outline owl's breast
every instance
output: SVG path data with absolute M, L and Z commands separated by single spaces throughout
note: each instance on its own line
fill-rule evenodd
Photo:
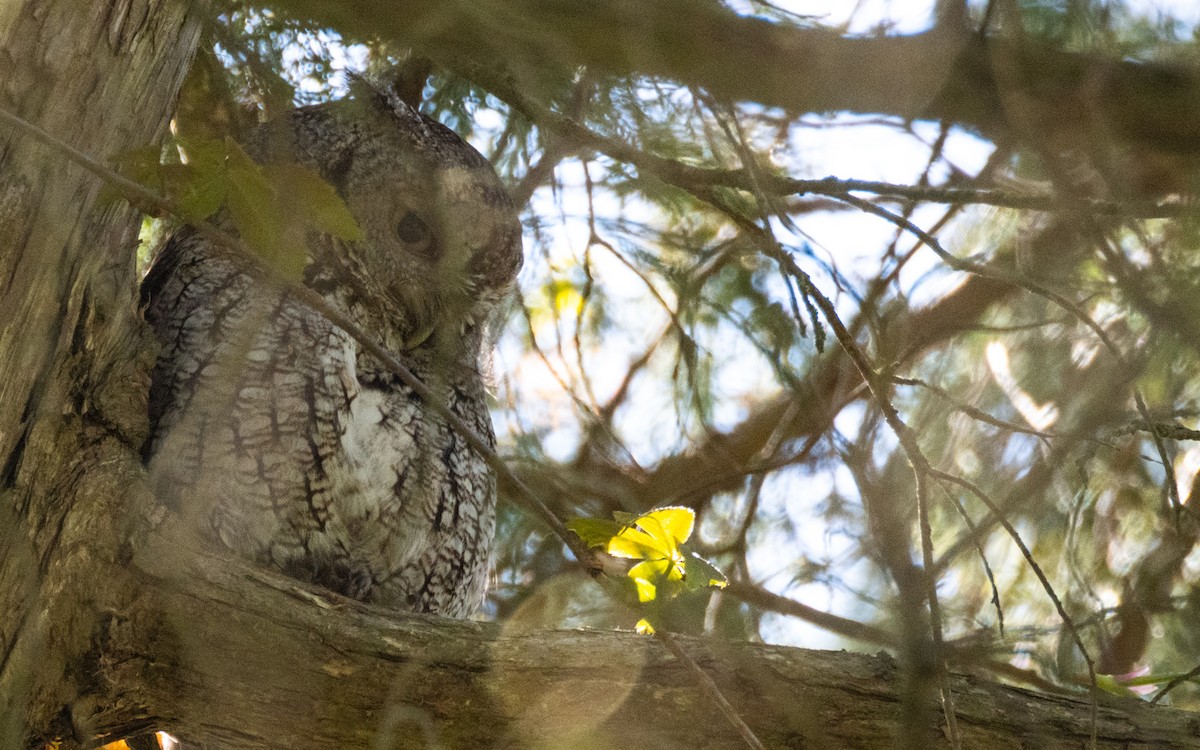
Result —
M 413 468 L 431 438 L 417 406 L 394 394 L 368 388 L 357 390 L 351 398 L 339 438 L 339 450 L 325 468 L 331 505 L 331 518 L 322 531 L 324 537 L 314 540 L 313 551 L 345 554 L 372 568 L 374 577 L 379 578 L 400 567 L 417 555 L 421 547 L 431 541 L 422 521 L 423 509 L 430 501 Z
M 326 525 L 307 542 L 312 555 L 329 555 L 371 582 L 371 598 L 394 605 L 447 614 L 465 614 L 466 602 L 478 603 L 485 584 L 494 524 L 495 483 L 485 462 L 406 386 L 395 382 L 385 386 L 360 386 L 352 369 L 353 357 L 346 357 L 349 404 L 340 420 L 339 451 L 325 464 L 329 515 Z M 451 409 L 491 440 L 491 429 L 481 387 L 447 387 L 446 398 Z

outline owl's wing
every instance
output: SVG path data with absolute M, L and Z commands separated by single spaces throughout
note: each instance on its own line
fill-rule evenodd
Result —
M 330 497 L 324 482 L 326 461 L 336 452 L 354 394 L 353 351 L 346 335 L 306 306 L 257 279 L 231 255 L 211 249 L 206 239 L 184 229 L 164 248 L 142 285 L 147 317 L 162 347 L 153 375 L 150 402 L 152 437 L 147 451 L 159 496 L 238 553 L 283 567 L 306 555 L 313 535 L 322 532 L 328 520 Z

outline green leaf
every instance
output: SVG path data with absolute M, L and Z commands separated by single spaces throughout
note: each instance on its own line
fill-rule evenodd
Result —
M 245 244 L 286 278 L 296 281 L 301 277 L 306 256 L 304 242 L 287 242 L 286 239 L 296 239 L 296 233 L 290 238 L 285 238 L 286 227 L 274 189 L 261 167 L 250 159 L 239 147 L 231 144 L 228 162 L 228 191 L 226 204 L 235 225 Z
M 601 519 L 581 518 L 570 521 L 566 524 L 568 528 L 581 538 L 589 547 L 606 547 L 611 539 L 622 530 L 622 523 Z
M 303 166 L 291 164 L 275 164 L 264 167 L 266 176 L 285 206 L 290 206 L 292 215 L 299 215 L 306 224 L 316 230 L 347 241 L 363 241 L 365 234 L 335 189 L 313 170 Z
M 1136 693 L 1123 685 L 1110 675 L 1097 674 L 1096 677 L 1096 683 L 1099 688 L 1111 694 L 1124 697 L 1138 697 Z
M 147 146 L 123 152 L 117 159 L 117 165 L 120 173 L 132 180 L 154 187 L 158 186 L 158 176 L 160 167 L 161 149 L 157 146 Z
M 179 164 L 160 165 L 160 176 L 165 194 L 178 208 L 187 221 L 203 221 L 216 213 L 226 200 L 229 186 L 228 177 L 224 168 L 207 170 L 197 169 L 191 165 Z
M 1185 677 L 1189 673 L 1170 673 L 1166 674 L 1148 674 L 1133 678 L 1120 680 L 1119 684 L 1125 687 L 1136 687 L 1161 684 Z
M 622 511 L 613 511 L 612 515 L 615 521 L 624 526 L 632 525 L 637 520 L 638 516 L 635 514 Z
M 232 152 L 244 153 L 240 147 L 230 138 L 181 138 L 178 142 L 178 148 L 187 165 L 202 173 L 210 173 L 224 170 Z
M 234 142 L 226 140 L 226 160 L 228 179 L 227 205 L 235 224 L 246 243 L 287 279 L 300 280 L 307 260 L 306 232 L 311 229 L 350 241 L 361 241 L 366 236 L 335 190 L 314 171 L 300 165 L 276 164 L 265 167 L 258 165 Z
M 120 174 L 160 195 L 164 194 L 159 174 L 161 149 L 155 145 L 125 151 L 116 158 L 116 169 Z M 159 211 L 157 206 L 145 203 L 140 196 L 128 194 L 121 188 L 106 182 L 97 196 L 97 202 L 104 206 L 123 199 L 127 201 L 137 209 L 147 214 L 158 215 Z
M 684 554 L 687 575 L 684 581 L 685 591 L 696 591 L 708 587 L 724 589 L 729 583 L 722 572 L 705 559 L 694 552 L 689 551 Z

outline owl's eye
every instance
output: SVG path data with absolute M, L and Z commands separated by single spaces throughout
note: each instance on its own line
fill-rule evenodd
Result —
M 413 245 L 421 245 L 429 242 L 432 238 L 431 232 L 423 220 L 414 213 L 410 211 L 403 216 L 396 226 L 397 237 L 406 244 Z

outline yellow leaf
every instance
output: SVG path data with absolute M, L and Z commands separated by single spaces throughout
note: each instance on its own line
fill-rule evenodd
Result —
M 627 575 L 635 584 L 639 601 L 644 603 L 655 600 L 664 581 L 672 583 L 663 595 L 673 597 L 682 591 L 689 591 L 709 586 L 724 587 L 724 576 L 717 569 L 694 553 L 683 551 L 682 546 L 695 530 L 695 512 L 687 507 L 666 507 L 638 516 L 626 513 L 614 513 L 614 521 L 595 519 L 575 519 L 567 526 L 591 547 L 603 548 L 611 556 L 640 561 L 628 570 Z M 696 575 L 689 581 L 688 565 L 695 563 Z
M 643 522 L 659 524 L 664 535 L 673 539 L 679 544 L 686 542 L 693 532 L 695 521 L 695 513 L 691 508 L 675 506 L 657 509 L 639 518 L 637 523 L 643 526 Z
M 635 626 L 635 629 L 637 633 L 645 635 L 653 635 L 656 631 L 649 621 L 643 618 L 638 621 Z
M 639 602 L 646 602 L 654 600 L 657 594 L 657 587 L 649 579 L 643 578 L 633 578 L 638 596 Z
M 640 564 L 631 569 L 629 577 L 647 579 L 665 576 L 668 580 L 677 581 L 683 580 L 686 575 L 685 557 L 680 550 L 680 545 L 690 537 L 694 527 L 695 514 L 690 508 L 670 507 L 652 511 L 639 517 L 609 541 L 607 551 L 614 556 L 640 560 L 656 563 L 653 567 Z
M 579 291 L 569 282 L 565 280 L 555 280 L 551 285 L 548 293 L 551 298 L 551 307 L 556 315 L 560 315 L 565 312 L 574 312 L 582 302 L 582 297 Z
M 615 556 L 636 559 L 679 559 L 679 546 L 689 538 L 694 526 L 695 515 L 693 509 L 682 507 L 669 507 L 652 511 L 637 518 L 618 533 L 609 543 L 607 551 Z
M 657 587 L 654 581 L 663 578 L 671 564 L 666 560 L 649 560 L 638 564 L 629 570 L 628 575 L 634 582 L 637 588 L 639 601 L 644 602 L 653 600 L 656 596 Z

